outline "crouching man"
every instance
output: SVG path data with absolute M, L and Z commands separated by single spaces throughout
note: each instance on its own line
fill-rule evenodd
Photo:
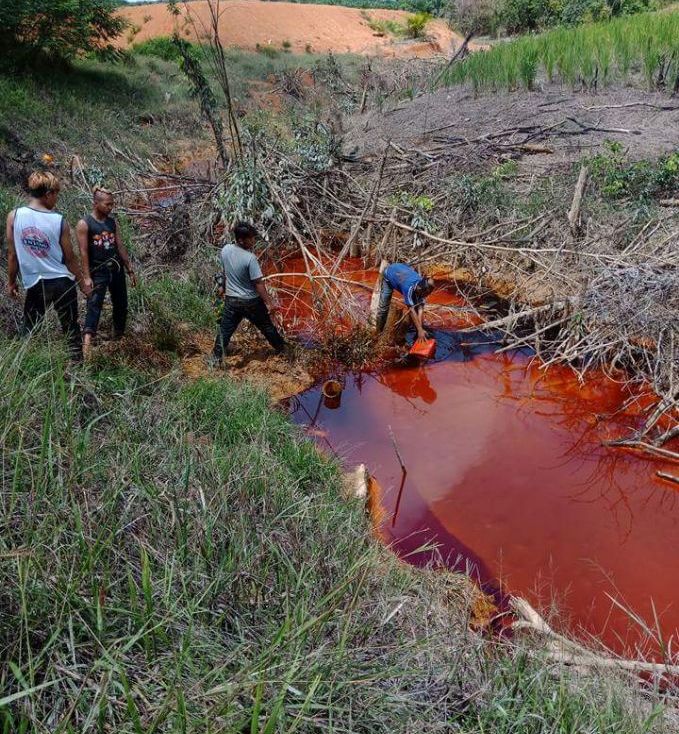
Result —
M 409 265 L 398 263 L 392 263 L 384 270 L 376 321 L 376 333 L 381 333 L 385 328 L 394 290 L 398 291 L 402 295 L 404 303 L 408 309 L 411 320 L 416 332 L 418 340 L 423 340 L 427 338 L 423 323 L 423 318 L 425 299 L 434 290 L 434 282 L 432 278 L 423 277 Z
M 219 331 L 210 361 L 213 366 L 220 365 L 231 338 L 243 318 L 251 322 L 262 334 L 278 354 L 285 352 L 286 342 L 272 321 L 270 311 L 277 310 L 270 298 L 263 281 L 263 275 L 257 258 L 251 251 L 255 244 L 257 236 L 256 230 L 250 224 L 239 222 L 233 229 L 235 244 L 226 244 L 221 251 L 221 260 L 224 272 L 224 307 Z

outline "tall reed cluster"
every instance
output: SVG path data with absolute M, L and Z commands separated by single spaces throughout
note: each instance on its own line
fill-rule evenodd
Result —
M 604 86 L 614 80 L 626 80 L 636 75 L 643 75 L 650 89 L 663 88 L 672 93 L 679 89 L 679 12 L 671 12 L 642 14 L 573 28 L 561 27 L 540 35 L 529 35 L 510 42 L 502 43 L 486 51 L 472 54 L 462 62 L 452 66 L 442 79 L 444 86 L 469 82 L 475 91 L 524 88 L 533 89 L 542 73 L 549 82 L 559 81 L 564 84 L 589 88 Z

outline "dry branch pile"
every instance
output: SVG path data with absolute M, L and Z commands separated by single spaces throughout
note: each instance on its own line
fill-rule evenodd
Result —
M 465 280 L 466 291 L 478 296 L 491 291 L 506 301 L 506 312 L 486 325 L 505 334 L 503 349 L 530 345 L 545 363 L 565 361 L 581 373 L 596 366 L 615 371 L 615 378 L 649 382 L 659 397 L 660 417 L 652 408 L 645 428 L 633 440 L 661 444 L 675 436 L 679 374 L 678 345 L 679 211 L 674 207 L 648 205 L 630 201 L 616 207 L 602 200 L 587 166 L 551 154 L 565 139 L 570 151 L 607 137 L 637 134 L 625 120 L 592 121 L 590 107 L 569 108 L 546 122 L 537 117 L 490 131 L 480 124 L 476 136 L 462 135 L 454 124 L 435 125 L 408 143 L 388 141 L 376 152 L 342 139 L 339 111 L 350 99 L 354 109 L 364 106 L 366 94 L 351 86 L 331 60 L 313 71 L 313 84 L 335 92 L 338 108 L 312 120 L 307 116 L 296 119 L 292 140 L 264 131 L 240 130 L 240 152 L 216 182 L 179 177 L 170 181 L 182 190 L 172 217 L 154 201 L 134 215 L 151 218 L 149 252 L 166 254 L 165 261 L 186 257 L 186 248 L 175 241 L 179 229 L 191 230 L 191 240 L 215 243 L 236 218 L 254 220 L 269 241 L 272 257 L 294 248 L 304 260 L 315 312 L 326 330 L 333 323 L 362 323 L 366 313 L 341 275 L 343 259 L 361 254 L 369 265 L 401 259 L 440 275 Z M 306 79 L 288 73 L 278 86 L 297 104 L 302 91 L 312 99 L 317 92 Z M 374 96 L 384 81 L 374 69 L 365 68 L 360 84 Z

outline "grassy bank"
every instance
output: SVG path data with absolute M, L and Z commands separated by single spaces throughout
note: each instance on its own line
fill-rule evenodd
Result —
M 159 380 L 118 366 L 64 378 L 61 348 L 2 341 L 0 359 L 8 379 L 3 382 L 0 421 L 4 481 L 0 507 L 1 643 L 1 731 L 283 731 L 346 730 L 354 719 L 363 731 L 397 731 L 406 720 L 434 723 L 439 718 L 429 689 L 445 693 L 461 631 L 460 597 L 446 610 L 427 580 L 390 561 L 371 539 L 360 507 L 351 507 L 340 496 L 337 470 L 306 442 L 299 441 L 283 414 L 269 410 L 265 395 L 224 380 L 180 384 L 172 376 Z M 409 608 L 388 623 L 384 621 L 405 593 Z M 441 618 L 432 630 L 418 624 L 430 614 Z
M 448 85 L 470 82 L 475 90 L 528 88 L 532 89 L 540 76 L 544 75 L 550 82 L 557 81 L 573 86 L 579 84 L 589 87 L 603 86 L 615 80 L 627 80 L 641 74 L 650 88 L 664 87 L 670 92 L 675 91 L 679 81 L 679 13 L 679 12 L 648 13 L 572 28 L 561 28 L 539 35 L 522 37 L 516 40 L 498 44 L 486 52 L 472 54 L 461 63 L 452 66 L 441 81 Z
M 0 364 L 6 377 L 0 389 L 3 482 L 0 509 L 0 730 L 4 732 L 362 732 L 616 732 L 666 731 L 661 711 L 634 712 L 627 690 L 618 682 L 573 678 L 561 667 L 519 650 L 501 652 L 466 630 L 467 587 L 451 577 L 416 571 L 397 562 L 372 539 L 363 510 L 341 497 L 337 468 L 298 436 L 283 414 L 269 409 L 265 395 L 222 378 L 185 384 L 172 374 L 164 376 L 104 365 L 65 377 L 61 343 L 46 346 L 44 335 L 33 343 L 0 341 Z

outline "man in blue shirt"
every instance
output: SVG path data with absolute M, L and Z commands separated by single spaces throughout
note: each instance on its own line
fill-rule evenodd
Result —
M 417 333 L 417 339 L 426 339 L 427 335 L 423 327 L 424 299 L 434 290 L 434 282 L 432 278 L 423 277 L 410 266 L 402 263 L 395 263 L 390 265 L 384 270 L 376 321 L 376 328 L 378 333 L 382 332 L 386 324 L 394 289 L 402 294 L 404 302 L 409 311 L 410 316 Z

